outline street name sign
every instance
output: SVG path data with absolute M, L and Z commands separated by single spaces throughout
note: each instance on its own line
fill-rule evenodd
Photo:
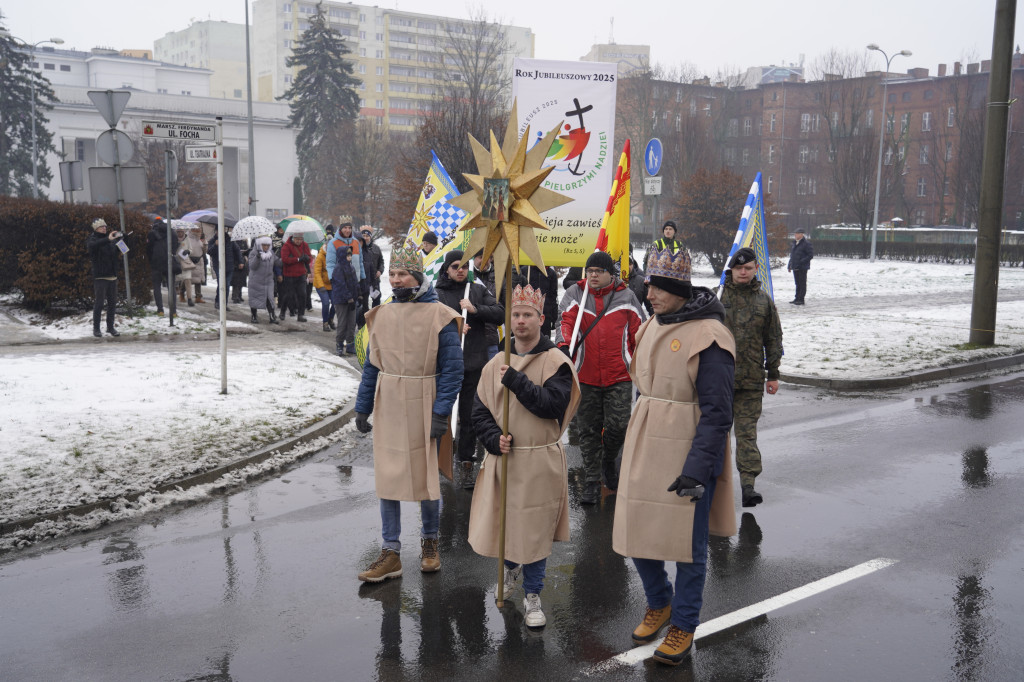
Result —
M 186 148 L 186 162 L 217 162 L 217 146 L 190 146 Z
M 142 137 L 148 139 L 164 139 L 206 141 L 216 142 L 216 124 L 205 124 L 181 122 L 159 121 L 152 121 L 142 120 Z

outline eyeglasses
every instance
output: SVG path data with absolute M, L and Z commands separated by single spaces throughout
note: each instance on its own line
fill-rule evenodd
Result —
M 607 270 L 603 268 L 587 268 L 585 271 L 586 275 L 591 276 L 595 276 L 603 274 L 607 272 Z

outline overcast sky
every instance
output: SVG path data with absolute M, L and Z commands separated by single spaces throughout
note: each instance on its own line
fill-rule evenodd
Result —
M 482 5 L 491 16 L 534 30 L 536 58 L 575 60 L 587 53 L 593 43 L 607 43 L 611 34 L 617 44 L 650 44 L 652 62 L 669 67 L 687 63 L 707 75 L 759 65 L 797 63 L 804 54 L 807 65 L 831 47 L 859 51 L 873 41 L 891 54 L 907 48 L 915 55 L 894 60 L 893 72 L 924 66 L 934 76 L 938 64 L 967 59 L 973 61 L 990 58 L 996 0 L 785 0 L 781 1 L 725 0 L 716 3 L 687 0 L 593 0 L 568 2 L 547 0 L 482 1 L 465 3 L 455 0 L 380 0 L 379 5 L 430 14 L 465 16 L 469 7 Z M 12 34 L 31 43 L 56 36 L 65 39 L 65 46 L 85 50 L 95 47 L 152 49 L 154 40 L 168 32 L 186 28 L 192 18 L 244 22 L 244 0 L 176 0 L 169 2 L 114 0 L 0 0 L 5 25 Z M 1017 43 L 1023 41 L 1024 19 L 1018 11 L 1015 34 Z M 885 66 L 880 54 L 871 52 L 875 69 Z

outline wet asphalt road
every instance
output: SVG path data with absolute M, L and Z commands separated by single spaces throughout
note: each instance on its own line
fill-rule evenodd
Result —
M 356 435 L 280 475 L 221 497 L 0 558 L 0 678 L 7 680 L 346 680 L 522 679 L 1020 680 L 1024 669 L 1024 506 L 1020 502 L 1024 471 L 1024 373 L 948 385 L 894 393 L 851 396 L 786 385 L 776 397 L 767 397 L 760 439 L 766 467 L 758 486 L 767 502 L 742 516 L 739 537 L 712 541 L 703 617 L 707 621 L 881 556 L 899 563 L 700 641 L 690 662 L 672 670 L 647 661 L 629 666 L 599 665 L 630 647 L 629 633 L 643 614 L 643 595 L 632 564 L 609 550 L 614 495 L 597 507 L 580 507 L 575 483 L 578 452 L 570 450 L 572 542 L 556 545 L 542 597 L 549 625 L 538 633 L 523 626 L 521 589 L 498 611 L 489 592 L 497 574 L 494 560 L 476 556 L 466 543 L 470 495 L 443 483 L 442 572 L 425 576 L 418 571 L 417 510 L 404 504 L 404 578 L 364 587 L 354 577 L 378 552 L 379 517 L 373 487 L 369 440 Z

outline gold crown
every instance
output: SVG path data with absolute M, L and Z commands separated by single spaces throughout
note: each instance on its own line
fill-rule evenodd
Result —
M 353 224 L 353 220 L 351 215 L 341 215 L 339 218 L 339 226 L 343 226 L 347 224 L 351 226 Z
M 409 240 L 393 250 L 390 261 L 390 269 L 403 269 L 413 272 L 424 272 L 424 267 L 422 253 L 416 244 L 413 241 Z
M 669 278 L 687 282 L 691 282 L 691 260 L 687 248 L 680 248 L 674 253 L 669 245 L 664 250 L 659 250 L 655 246 L 648 260 L 646 274 L 648 278 L 654 276 Z
M 512 294 L 512 306 L 527 306 L 535 309 L 539 314 L 543 314 L 543 310 L 545 299 L 544 295 L 540 289 L 535 289 L 528 284 L 525 288 L 519 285 L 516 286 Z

